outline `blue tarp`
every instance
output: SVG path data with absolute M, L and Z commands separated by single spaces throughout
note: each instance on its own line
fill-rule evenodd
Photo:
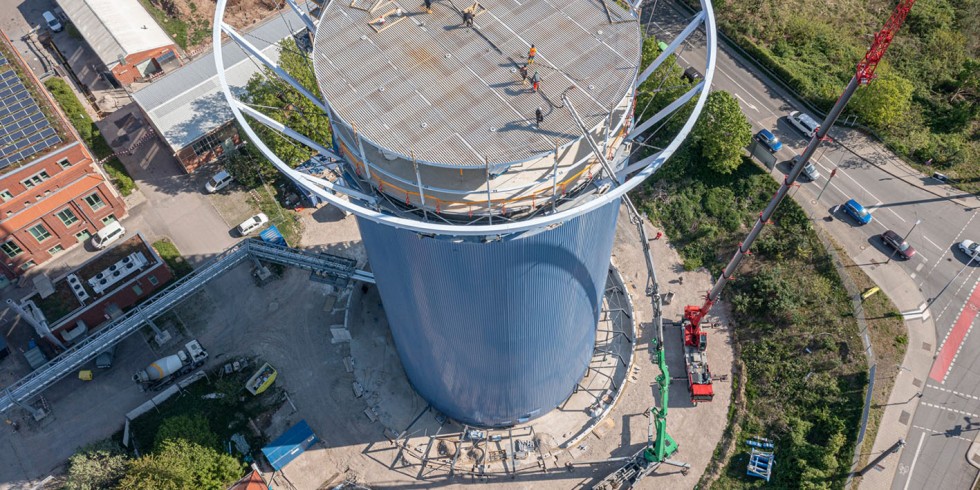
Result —
M 270 225 L 269 227 L 260 233 L 260 239 L 265 242 L 271 243 L 283 246 L 289 246 L 281 233 L 275 225 Z
M 278 438 L 262 449 L 263 454 L 269 462 L 274 470 L 279 471 L 287 465 L 317 441 L 317 438 L 305 420 L 301 420 Z

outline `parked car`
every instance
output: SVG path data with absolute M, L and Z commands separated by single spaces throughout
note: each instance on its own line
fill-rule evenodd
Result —
M 756 134 L 755 139 L 764 145 L 769 151 L 771 153 L 775 154 L 782 148 L 783 144 L 773 133 L 766 129 L 762 129 Z
M 232 176 L 225 170 L 222 170 L 217 173 L 206 183 L 205 188 L 208 193 L 213 193 L 218 191 L 229 185 L 233 180 Z
M 91 240 L 94 247 L 99 250 L 106 248 L 110 244 L 123 237 L 126 233 L 125 229 L 119 221 L 113 221 L 93 235 Z
M 263 213 L 259 213 L 246 220 L 236 228 L 241 236 L 245 236 L 253 232 L 265 224 L 269 221 L 268 217 Z
M 843 211 L 849 215 L 861 224 L 866 224 L 872 221 L 871 213 L 855 200 L 850 198 L 843 206 Z
M 806 165 L 804 166 L 802 171 L 803 175 L 811 181 L 816 181 L 820 176 L 818 169 L 812 161 L 808 161 Z M 802 156 L 798 155 L 793 157 L 794 158 L 791 160 L 793 168 L 798 163 L 801 157 Z
M 95 364 L 97 368 L 102 369 L 107 369 L 111 368 L 114 360 L 116 345 L 114 344 L 101 352 L 96 356 L 95 360 Z
M 53 13 L 49 11 L 42 12 L 42 16 L 47 26 L 54 32 L 61 32 L 64 28 L 63 24 L 60 21 Z
M 970 240 L 964 240 L 958 244 L 958 246 L 962 252 L 966 254 L 971 260 L 976 261 L 980 261 L 980 243 L 974 242 Z
M 911 246 L 897 233 L 891 230 L 886 230 L 881 236 L 882 241 L 893 248 L 905 259 L 911 259 L 917 251 Z
M 794 111 L 789 116 L 789 122 L 800 131 L 808 138 L 812 137 L 819 129 L 820 125 L 817 121 L 810 116 L 799 111 Z
M 689 67 L 682 73 L 682 78 L 686 79 L 689 83 L 697 83 L 704 77 L 698 70 L 693 67 Z

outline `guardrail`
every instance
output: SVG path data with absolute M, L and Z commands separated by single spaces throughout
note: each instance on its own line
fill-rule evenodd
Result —
M 373 274 L 355 269 L 356 261 L 345 257 L 299 250 L 254 239 L 249 239 L 241 242 L 224 251 L 199 268 L 155 294 L 120 317 L 111 321 L 94 334 L 74 345 L 46 364 L 5 388 L 0 396 L 0 413 L 39 394 L 48 387 L 95 357 L 101 352 L 127 337 L 143 326 L 149 319 L 165 312 L 194 293 L 217 276 L 246 260 L 252 258 L 332 275 L 341 280 L 354 280 L 374 282 Z

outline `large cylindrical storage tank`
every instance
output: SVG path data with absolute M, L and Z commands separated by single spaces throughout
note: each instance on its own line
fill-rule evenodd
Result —
M 448 417 L 473 426 L 509 426 L 546 414 L 564 401 L 586 373 L 592 357 L 620 199 L 603 196 L 616 183 L 610 171 L 623 168 L 629 148 L 623 142 L 631 119 L 641 42 L 636 13 L 615 4 L 578 0 L 559 2 L 520 2 L 492 0 L 461 4 L 436 2 L 430 14 L 419 5 L 381 1 L 331 2 L 323 7 L 313 45 L 314 72 L 329 115 L 334 149 L 342 161 L 345 184 L 373 198 L 357 203 L 373 212 L 358 214 L 358 223 L 398 353 L 410 381 L 420 395 Z M 520 223 L 565 212 L 564 217 L 546 225 L 522 227 Z M 474 14 L 473 26 L 460 26 L 464 10 Z M 521 81 L 522 68 L 540 85 Z M 411 226 L 394 225 L 388 217 L 411 221 Z M 532 43 L 535 50 L 534 64 L 526 66 Z M 480 226 L 481 233 L 453 231 Z
M 440 237 L 421 237 L 416 233 L 359 219 L 359 225 L 399 355 L 408 377 L 419 394 L 447 416 L 470 425 L 507 426 L 545 414 L 567 398 L 586 371 L 593 354 L 596 327 L 607 275 L 619 202 L 615 201 L 553 229 L 486 243 Z

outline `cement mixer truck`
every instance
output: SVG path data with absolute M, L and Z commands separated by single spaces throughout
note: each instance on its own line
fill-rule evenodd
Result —
M 207 353 L 196 339 L 186 343 L 184 349 L 179 351 L 175 354 L 159 359 L 143 369 L 134 374 L 133 379 L 144 390 L 149 389 L 155 391 L 162 388 L 186 374 L 203 365 L 208 357 Z

